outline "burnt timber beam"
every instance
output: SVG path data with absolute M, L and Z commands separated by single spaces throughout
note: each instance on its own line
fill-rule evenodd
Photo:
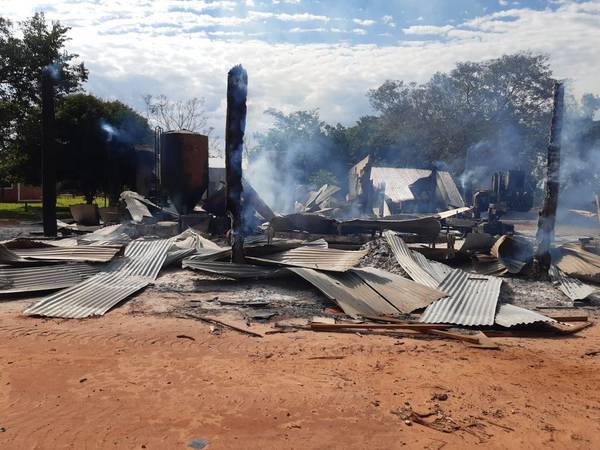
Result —
M 230 232 L 232 249 L 232 263 L 245 263 L 243 250 L 244 234 L 242 194 L 243 190 L 242 177 L 242 165 L 243 143 L 245 129 L 247 106 L 246 108 L 247 88 L 248 79 L 247 73 L 240 64 L 230 70 L 228 74 L 227 93 L 227 106 L 225 140 L 226 178 L 226 211 L 231 220 L 231 228 Z
M 53 237 L 57 235 L 56 211 L 56 149 L 55 106 L 55 96 L 53 67 L 47 66 L 42 70 L 41 85 L 42 115 L 42 165 L 41 169 L 42 189 L 42 217 L 44 236 Z
M 554 98 L 549 143 L 547 150 L 547 159 L 545 192 L 543 204 L 542 208 L 539 214 L 538 225 L 536 240 L 537 245 L 535 258 L 537 270 L 540 275 L 547 274 L 550 267 L 551 261 L 550 249 L 554 238 L 554 232 L 559 192 L 560 156 L 561 133 L 562 129 L 564 109 L 564 84 L 555 80 L 554 87 Z

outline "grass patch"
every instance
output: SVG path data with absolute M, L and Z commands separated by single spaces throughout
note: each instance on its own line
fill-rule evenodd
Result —
M 42 204 L 41 203 L 0 203 L 0 219 L 11 219 L 27 221 L 40 221 L 42 217 Z M 57 196 L 57 201 L 56 210 L 57 218 L 62 219 L 71 217 L 70 206 L 85 203 L 85 198 L 82 196 L 77 196 L 69 194 L 65 194 Z M 95 199 L 94 203 L 100 207 L 106 206 L 104 197 Z

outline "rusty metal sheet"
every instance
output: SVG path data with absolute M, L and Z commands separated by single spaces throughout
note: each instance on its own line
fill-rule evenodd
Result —
M 81 318 L 102 315 L 116 305 L 155 280 L 166 258 L 168 250 L 173 242 L 172 238 L 158 240 L 134 240 L 125 248 L 124 257 L 115 259 L 99 273 L 78 284 L 47 297 L 25 309 L 24 313 L 28 315 L 37 315 L 50 317 L 73 318 Z
M 346 314 L 356 317 L 360 316 L 390 314 L 395 316 L 401 312 L 363 281 L 359 275 L 351 271 L 343 273 L 326 272 L 305 268 L 290 267 L 289 270 L 303 278 L 317 288 L 329 299 L 335 301 Z
M 495 323 L 500 326 L 509 327 L 520 325 L 547 322 L 556 322 L 555 320 L 533 311 L 510 304 L 501 304 L 498 309 L 495 319 Z
M 549 274 L 551 279 L 564 294 L 572 300 L 583 300 L 592 295 L 600 291 L 600 288 L 584 283 L 577 279 L 568 276 L 557 267 L 553 265 L 550 267 Z
M 366 283 L 402 313 L 410 313 L 416 310 L 426 307 L 436 300 L 447 296 L 447 294 L 438 290 L 427 287 L 396 274 L 371 267 L 367 267 L 351 270 L 355 273 Z
M 367 250 L 352 251 L 340 250 L 327 248 L 327 249 L 310 246 L 303 246 L 283 252 L 277 253 L 262 257 L 248 257 L 249 260 L 263 263 L 323 270 L 325 271 L 344 272 L 357 265 L 360 260 L 367 254 Z
M 600 256 L 582 249 L 578 244 L 572 243 L 564 245 L 552 254 L 553 263 L 563 272 L 569 276 L 585 281 L 600 283 Z
M 502 280 L 498 278 L 468 273 L 461 270 L 453 270 L 440 284 L 438 289 L 448 293 L 449 297 L 437 301 L 428 306 L 419 321 L 427 323 L 449 323 L 468 326 L 493 325 Z
M 84 280 L 97 273 L 101 268 L 84 264 L 66 264 L 64 265 L 50 265 L 30 267 L 4 267 L 0 268 L 0 294 L 8 294 L 55 290 L 70 287 Z

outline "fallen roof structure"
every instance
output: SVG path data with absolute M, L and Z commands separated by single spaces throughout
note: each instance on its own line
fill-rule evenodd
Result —
M 298 267 L 328 271 L 341 272 L 345 272 L 357 265 L 361 258 L 362 258 L 368 253 L 364 250 L 356 251 L 347 251 L 327 248 L 327 249 L 310 246 L 304 246 L 286 251 L 277 253 L 262 257 L 249 257 L 248 259 L 252 261 L 285 266 Z
M 439 289 L 448 293 L 449 297 L 437 301 L 429 306 L 419 320 L 425 323 L 450 323 L 459 325 L 472 326 L 493 325 L 496 313 L 496 309 L 502 280 L 498 278 L 472 274 L 459 270 L 453 270 L 439 285 Z
M 124 299 L 145 287 L 155 279 L 167 256 L 167 252 L 173 243 L 171 238 L 161 240 L 134 240 L 125 248 L 124 258 L 118 258 L 97 274 L 78 284 L 47 297 L 25 309 L 24 313 L 28 315 L 36 315 L 50 317 L 73 318 L 81 318 L 102 315 Z
M 98 267 L 85 264 L 66 264 L 62 265 L 54 265 L 27 267 L 0 267 L 0 295 L 41 291 L 48 291 L 62 289 L 72 286 L 86 279 L 95 274 L 100 270 Z

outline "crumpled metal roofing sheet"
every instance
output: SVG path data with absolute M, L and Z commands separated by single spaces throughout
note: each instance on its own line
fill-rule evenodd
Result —
M 384 189 L 385 196 L 395 203 L 405 201 L 414 200 L 415 198 L 410 188 L 412 184 L 419 180 L 430 176 L 432 172 L 429 170 L 404 168 L 372 167 L 370 176 L 374 187 L 377 189 Z
M 182 267 L 237 279 L 253 279 L 272 278 L 289 275 L 288 270 L 281 268 L 279 269 L 270 267 L 247 264 L 237 264 L 226 262 L 204 261 L 187 258 L 182 262 Z
M 74 285 L 97 273 L 100 269 L 96 267 L 84 264 L 67 264 L 65 265 L 50 265 L 30 267 L 8 268 L 0 268 L 0 294 L 8 294 L 28 292 L 57 290 L 69 287 Z
M 598 287 L 586 284 L 575 278 L 569 277 L 556 266 L 552 265 L 549 270 L 549 274 L 553 282 L 557 283 L 560 290 L 568 297 L 572 300 L 583 300 L 600 290 Z
M 444 277 L 441 274 L 441 268 L 435 266 L 421 254 L 411 251 L 404 241 L 395 233 L 390 231 L 385 231 L 383 234 L 388 242 L 397 261 L 403 269 L 413 280 L 421 284 L 436 289 Z
M 393 273 L 371 267 L 352 269 L 362 280 L 383 297 L 402 313 L 410 313 L 418 309 L 425 308 L 433 302 L 448 295 L 443 292 L 425 286 Z
M 361 277 L 352 271 L 341 273 L 324 272 L 311 269 L 294 267 L 289 269 L 312 284 L 330 299 L 336 302 L 345 313 L 351 316 L 358 316 L 390 314 L 400 314 L 398 310 L 384 298 L 363 281 Z
M 571 243 L 567 243 L 552 254 L 552 260 L 555 265 L 566 274 L 572 277 L 582 280 L 600 283 L 600 256 L 582 249 L 579 244 Z
M 105 263 L 110 261 L 120 250 L 122 246 L 77 246 L 73 247 L 52 247 L 40 248 L 18 249 L 12 251 L 20 257 L 32 261 L 65 261 L 88 262 L 96 262 Z
M 357 265 L 361 258 L 367 254 L 367 250 L 350 251 L 326 248 L 328 249 L 309 246 L 303 246 L 287 251 L 273 254 L 263 257 L 251 257 L 246 259 L 260 262 L 274 264 L 296 267 L 300 267 L 338 272 L 344 272 Z
M 0 263 L 5 264 L 20 264 L 27 263 L 30 262 L 21 257 L 13 251 L 7 248 L 4 244 L 0 244 Z
M 112 262 L 101 272 L 78 284 L 47 297 L 24 310 L 24 314 L 66 318 L 82 318 L 104 314 L 111 308 L 137 291 L 145 287 L 156 278 L 166 258 L 167 252 L 172 244 L 173 239 L 161 240 L 134 240 L 125 249 L 124 257 L 118 258 Z
M 556 322 L 555 320 L 533 311 L 510 304 L 501 304 L 498 309 L 495 319 L 495 323 L 501 326 L 508 327 L 525 324 L 529 324 L 543 322 Z
M 468 326 L 483 325 L 493 325 L 502 279 L 468 273 L 461 270 L 454 270 L 439 284 L 439 289 L 448 293 L 449 297 L 437 301 L 428 306 L 419 321 L 427 323 L 448 323 Z

